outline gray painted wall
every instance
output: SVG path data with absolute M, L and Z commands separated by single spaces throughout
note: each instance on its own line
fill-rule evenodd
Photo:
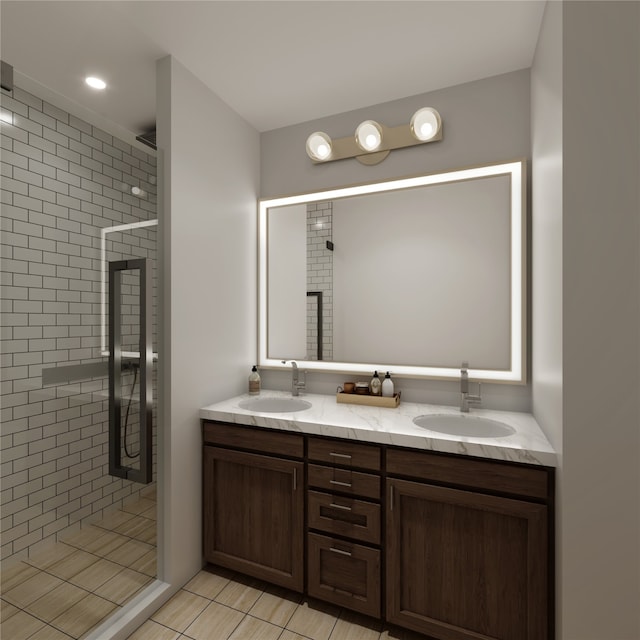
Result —
M 263 133 L 261 137 L 261 196 L 266 197 L 313 191 L 320 189 L 381 180 L 530 156 L 529 102 L 529 69 L 514 72 L 365 108 Z M 305 151 L 306 138 L 314 131 L 321 130 L 335 138 L 352 135 L 360 122 L 371 118 L 390 127 L 409 122 L 413 113 L 422 106 L 432 106 L 438 110 L 443 120 L 443 140 L 392 152 L 381 164 L 366 167 L 353 158 L 320 165 L 313 165 Z
M 562 254 L 562 188 L 562 118 L 562 3 L 550 2 L 546 6 L 531 73 L 532 196 L 532 403 L 534 415 L 558 454 L 558 467 L 556 481 L 556 499 L 561 506 L 563 493 L 562 388 Z M 560 507 L 556 513 L 557 566 L 562 567 L 562 533 L 563 511 Z M 562 629 L 562 597 L 563 571 L 556 571 L 557 604 L 557 628 Z
M 163 474 L 159 477 L 164 543 L 160 574 L 177 589 L 201 568 L 201 435 L 199 408 L 245 391 L 250 368 L 255 358 L 256 312 L 256 203 L 259 181 L 259 134 L 173 58 L 167 57 L 158 62 L 158 142 L 162 157 L 160 183 L 163 187 L 160 232 L 163 274 L 161 332 L 164 341 L 160 355 L 160 410 L 164 458 Z
M 562 638 L 566 640 L 635 640 L 640 637 L 640 355 L 640 196 L 637 185 L 640 172 L 640 2 L 567 2 L 563 4 L 563 245 L 562 358 L 563 362 L 562 495 Z

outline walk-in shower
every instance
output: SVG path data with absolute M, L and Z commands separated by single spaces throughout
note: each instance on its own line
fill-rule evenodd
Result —
M 2 636 L 11 637 L 14 629 L 67 637 L 81 637 L 140 592 L 156 576 L 156 499 L 157 259 L 156 157 L 15 86 L 10 92 L 2 88 L 2 229 L 1 444 L 2 464 L 1 519 L 2 549 Z

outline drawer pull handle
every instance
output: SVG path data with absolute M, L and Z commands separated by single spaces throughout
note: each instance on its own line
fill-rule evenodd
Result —
M 330 503 L 330 507 L 343 510 L 351 511 L 352 509 L 352 507 L 341 505 L 334 503 Z
M 335 452 L 330 452 L 330 456 L 341 458 L 350 459 L 352 458 L 352 456 L 348 454 L 344 454 Z
M 329 479 L 330 484 L 347 487 L 352 487 L 352 484 L 347 482 L 343 482 L 331 479 L 330 481 Z
M 331 547 L 329 549 L 330 551 L 338 554 L 343 555 L 350 557 L 353 555 L 351 554 L 353 553 Z
M 297 468 L 294 467 L 293 472 L 293 490 L 294 492 L 297 491 Z

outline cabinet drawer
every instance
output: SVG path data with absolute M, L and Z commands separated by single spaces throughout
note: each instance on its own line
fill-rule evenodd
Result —
M 309 486 L 330 491 L 345 493 L 356 496 L 379 500 L 381 491 L 380 476 L 319 465 L 308 464 L 308 480 Z
M 353 499 L 312 491 L 308 491 L 308 527 L 332 534 L 336 534 L 375 544 L 380 544 L 380 505 Z
M 215 422 L 205 421 L 203 425 L 203 431 L 204 443 L 220 446 L 224 446 L 257 451 L 261 453 L 272 454 L 290 457 L 302 458 L 304 450 L 304 437 L 298 434 L 292 434 L 258 429 L 242 426 L 235 426 Z
M 380 601 L 380 551 L 359 545 L 336 540 L 329 537 L 308 533 L 308 595 L 375 617 L 380 617 L 381 610 Z
M 380 448 L 374 445 L 369 445 L 340 440 L 327 440 L 311 437 L 308 440 L 308 456 L 310 460 L 349 467 L 359 468 L 376 471 L 381 470 L 381 455 Z
M 549 498 L 551 490 L 549 470 L 460 457 L 437 455 L 409 450 L 387 450 L 387 474 L 413 477 L 418 479 L 473 488 L 475 490 L 486 490 L 543 499 Z

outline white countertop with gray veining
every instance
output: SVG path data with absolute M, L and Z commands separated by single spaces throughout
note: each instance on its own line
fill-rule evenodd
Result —
M 240 402 L 258 397 L 291 398 L 291 393 L 262 389 L 260 396 L 241 395 L 200 409 L 200 418 L 205 419 L 296 432 L 419 449 L 546 466 L 557 466 L 556 453 L 531 414 L 474 408 L 466 415 L 480 417 L 505 423 L 515 429 L 515 433 L 501 437 L 477 437 L 452 435 L 433 431 L 415 425 L 412 420 L 418 416 L 430 414 L 463 416 L 457 407 L 402 402 L 396 409 L 337 403 L 335 396 L 301 393 L 300 398 L 309 401 L 312 407 L 303 411 L 278 413 L 254 412 L 240 407 Z

